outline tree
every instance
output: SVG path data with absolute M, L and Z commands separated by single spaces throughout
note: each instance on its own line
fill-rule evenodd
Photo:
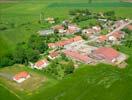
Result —
M 13 56 L 15 63 L 24 64 L 28 64 L 28 62 L 36 62 L 39 58 L 39 52 L 36 50 L 32 50 L 34 49 L 30 48 L 25 44 L 20 44 L 18 45 L 17 45 L 16 49 L 13 55 Z
M 64 66 L 65 70 L 65 72 L 64 70 L 65 74 L 70 74 L 74 72 L 74 63 L 70 61 L 69 63 Z
M 29 61 L 32 62 L 36 62 L 39 58 L 39 52 L 30 48 L 28 49 L 27 49 L 25 53 L 26 53 L 26 56 L 28 60 L 29 63 Z
M 115 12 L 113 11 L 108 11 L 104 13 L 104 15 L 109 16 L 115 16 Z
M 8 57 L 6 56 L 1 58 L 0 59 L 0 67 L 10 66 L 14 64 L 14 61 Z
M 45 52 L 48 48 L 48 46 L 46 42 L 45 43 L 45 39 L 43 39 L 43 38 L 36 35 L 32 35 L 29 39 L 28 43 L 28 47 L 32 48 L 32 49 L 40 51 L 38 52 L 40 53 L 44 53 L 44 50 Z

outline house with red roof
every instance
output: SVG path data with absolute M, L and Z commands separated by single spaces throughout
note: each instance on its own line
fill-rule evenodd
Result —
M 53 30 L 58 32 L 59 33 L 65 33 L 66 31 L 64 26 L 62 25 L 57 25 L 52 27 Z
M 105 47 L 101 47 L 97 49 L 92 52 L 92 55 L 96 58 L 100 60 L 104 60 L 108 62 L 112 63 L 116 62 L 117 59 L 120 55 L 120 53 L 114 49 L 112 48 Z
M 132 24 L 131 24 L 126 27 L 130 30 L 132 30 Z
M 13 77 L 13 80 L 17 82 L 17 83 L 21 83 L 27 79 L 31 77 L 29 73 L 25 71 L 21 72 L 17 74 Z
M 81 36 L 76 36 L 76 37 L 65 40 L 56 42 L 57 43 L 50 43 L 48 44 L 49 48 L 62 47 L 64 46 L 72 43 L 75 42 L 82 40 Z
M 92 28 L 84 29 L 82 30 L 82 34 L 84 34 L 91 38 L 95 37 L 96 32 L 97 33 L 100 33 L 101 31 L 101 27 L 97 26 L 93 26 Z
M 90 36 L 94 34 L 94 30 L 90 28 L 88 29 L 86 29 L 82 30 L 82 33 L 88 35 L 86 36 Z
M 48 57 L 51 59 L 56 59 L 54 58 L 58 57 L 59 53 L 56 51 L 52 52 L 51 52 Z
M 125 34 L 124 33 L 120 31 L 117 31 L 115 32 L 107 38 L 109 39 L 107 40 L 114 42 L 118 41 L 123 38 L 124 38 Z
M 100 42 L 104 42 L 107 41 L 108 37 L 106 35 L 102 35 L 98 37 L 98 41 Z
M 86 55 L 80 54 L 79 52 L 70 50 L 65 50 L 64 53 L 66 56 L 70 57 L 75 60 L 85 63 L 90 63 L 91 62 L 89 57 Z
M 34 69 L 35 68 L 40 70 L 44 68 L 48 65 L 48 61 L 45 59 L 37 61 L 34 65 Z
M 73 34 L 79 32 L 81 29 L 75 24 L 70 24 L 69 23 L 68 28 L 66 32 L 66 34 Z

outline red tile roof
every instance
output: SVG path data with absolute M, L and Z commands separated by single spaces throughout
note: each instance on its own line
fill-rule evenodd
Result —
M 63 29 L 65 28 L 61 25 L 57 25 L 52 27 L 54 28 L 52 29 L 57 30 Z
M 53 58 L 58 56 L 59 53 L 57 51 L 50 53 L 50 55 L 49 56 Z
M 56 45 L 53 43 L 48 43 L 48 47 L 54 47 Z
M 71 33 L 72 34 L 77 32 L 77 30 L 78 32 L 80 28 L 76 25 L 72 24 L 74 25 L 70 24 L 72 25 L 68 25 L 67 33 Z
M 45 63 L 49 62 L 45 59 L 43 60 L 37 61 L 35 64 L 36 67 L 42 67 Z
M 65 53 L 64 54 L 73 58 L 79 61 L 85 62 L 85 63 L 89 62 L 89 57 L 87 55 L 83 55 L 76 51 L 67 50 L 63 52 Z
M 127 28 L 130 30 L 132 30 L 132 25 L 128 25 Z
M 16 80 L 18 80 L 22 78 L 27 78 L 29 74 L 28 72 L 24 71 L 22 72 L 21 72 L 15 75 L 14 78 Z
M 111 35 L 118 39 L 121 39 L 122 35 L 122 32 L 118 31 L 116 32 L 115 32 Z
M 104 47 L 100 47 L 102 48 L 99 48 L 93 52 L 95 54 L 100 57 L 109 61 L 113 60 L 113 59 L 118 57 L 119 56 L 119 52 L 112 48 Z
M 61 41 L 54 43 L 49 43 L 48 46 L 51 47 L 55 46 L 58 47 L 63 47 L 63 46 L 77 41 L 82 40 L 81 36 L 76 36 L 76 37 L 62 41 Z
M 102 42 L 107 40 L 107 36 L 106 35 L 101 35 L 101 37 L 100 35 L 98 39 L 100 39 L 98 40 Z

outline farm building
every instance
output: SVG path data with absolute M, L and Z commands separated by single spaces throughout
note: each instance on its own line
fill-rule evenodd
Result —
M 92 26 L 94 27 L 82 30 L 82 34 L 84 34 L 91 38 L 94 37 L 95 33 L 100 33 L 101 31 L 101 27 L 97 26 Z
M 34 68 L 39 69 L 40 70 L 44 68 L 48 65 L 48 61 L 45 59 L 43 60 L 41 60 L 35 63 Z
M 29 73 L 25 71 L 21 72 L 17 74 L 13 77 L 13 80 L 17 82 L 17 83 L 21 83 L 27 79 L 31 77 Z
M 106 35 L 102 35 L 98 37 L 98 42 L 103 42 L 107 41 L 108 37 Z
M 101 27 L 97 26 L 93 26 L 92 29 L 93 29 L 95 33 L 99 33 L 101 31 Z
M 51 52 L 48 57 L 51 59 L 56 59 L 54 58 L 58 57 L 59 53 L 56 51 L 52 52 Z
M 60 25 L 57 25 L 52 27 L 53 30 L 58 32 L 59 33 L 65 33 L 66 31 L 64 26 Z
M 114 27 L 117 28 L 126 23 L 127 22 L 123 20 L 119 20 L 115 22 Z
M 59 47 L 63 47 L 64 46 L 72 43 L 75 42 L 82 40 L 81 36 L 77 36 L 73 38 L 72 38 L 62 41 L 61 41 L 54 43 L 50 43 L 48 44 L 49 48 Z
M 88 29 L 86 29 L 82 30 L 82 33 L 88 35 L 86 36 L 90 36 L 94 34 L 94 30 L 90 28 Z
M 110 63 L 119 63 L 123 62 L 126 58 L 127 57 L 123 54 L 119 52 L 112 48 L 105 47 L 101 47 L 97 49 L 92 52 L 92 54 L 96 59 L 100 60 L 104 60 Z
M 113 42 L 116 41 L 120 40 L 120 39 L 124 38 L 125 34 L 123 32 L 119 31 L 118 31 L 116 32 L 115 32 L 111 35 L 108 37 L 108 40 Z
M 54 31 L 52 30 L 42 30 L 38 32 L 40 36 L 44 36 L 49 35 L 54 33 Z
M 91 62 L 89 57 L 86 55 L 80 54 L 79 52 L 70 50 L 65 50 L 64 53 L 66 56 L 70 57 L 75 60 L 85 63 L 90 63 Z
M 66 29 L 66 34 L 73 34 L 79 32 L 81 30 L 77 25 L 73 24 L 69 24 L 68 27 L 67 31 Z
M 132 25 L 131 24 L 126 27 L 130 30 L 132 30 Z

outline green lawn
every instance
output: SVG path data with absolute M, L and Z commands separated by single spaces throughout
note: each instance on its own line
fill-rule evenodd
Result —
M 13 94 L 14 93 L 8 92 L 10 91 L 5 88 L 1 86 L 0 87 L 0 100 L 7 100 L 7 97 L 11 99 L 9 100 L 21 100 Z

